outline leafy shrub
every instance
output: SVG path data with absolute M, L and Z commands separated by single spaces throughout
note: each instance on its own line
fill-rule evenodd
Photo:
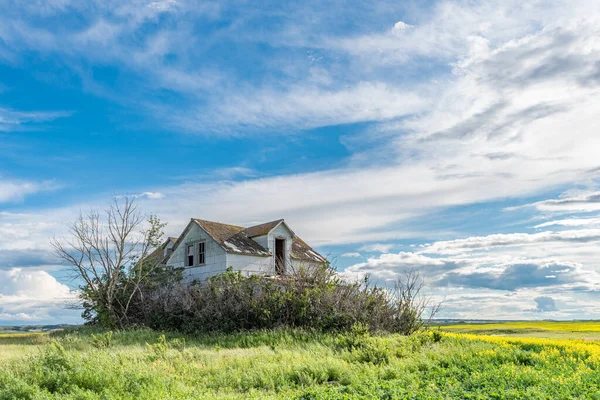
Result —
M 325 332 L 340 332 L 355 329 L 395 332 L 407 335 L 422 329 L 426 321 L 421 318 L 428 304 L 419 297 L 419 280 L 416 274 L 407 275 L 406 279 L 399 282 L 394 293 L 373 285 L 367 280 L 350 283 L 342 280 L 333 269 L 326 265 L 321 267 L 299 268 L 290 275 L 274 278 L 259 276 L 244 277 L 240 272 L 228 271 L 192 285 L 175 280 L 165 280 L 165 284 L 145 288 L 143 294 L 144 302 L 135 306 L 127 319 L 134 326 L 147 326 L 156 330 L 193 333 L 232 332 L 263 329 L 300 328 Z
M 165 358 L 169 349 L 169 345 L 167 342 L 166 336 L 163 333 L 159 338 L 157 342 L 153 344 L 146 344 L 148 349 L 152 352 L 153 352 L 155 357 L 158 358 Z
M 363 324 L 359 322 L 360 323 L 355 323 L 349 331 L 344 333 L 338 334 L 335 342 L 337 347 L 340 349 L 344 349 L 349 351 L 353 351 L 361 348 L 365 346 L 368 339 L 371 337 L 369 332 L 368 325 Z
M 112 344 L 112 339 L 113 333 L 112 331 L 108 331 L 108 332 L 97 334 L 92 333 L 91 335 L 92 345 L 97 348 L 109 348 Z

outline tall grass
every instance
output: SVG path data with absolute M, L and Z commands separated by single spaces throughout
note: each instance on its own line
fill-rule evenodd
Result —
M 23 357 L 0 364 L 0 399 L 200 399 L 223 398 L 373 399 L 390 398 L 435 399 L 460 398 L 552 399 L 597 398 L 600 391 L 600 345 L 596 342 L 562 341 L 504 338 L 431 332 L 412 335 L 372 335 L 362 325 L 355 325 L 351 331 L 343 334 L 328 334 L 291 330 L 263 331 L 222 335 L 186 335 L 145 330 L 113 332 L 107 345 L 98 345 L 92 336 L 99 337 L 107 333 L 88 329 L 72 330 L 45 336 L 47 342 L 40 344 L 20 344 L 32 348 Z M 0 335 L 0 354 L 5 350 L 5 345 Z

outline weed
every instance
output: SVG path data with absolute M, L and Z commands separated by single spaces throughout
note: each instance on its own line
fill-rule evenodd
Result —
M 96 334 L 92 333 L 91 336 L 91 342 L 94 347 L 99 348 L 109 348 L 112 344 L 112 340 L 113 332 L 109 331 L 101 334 Z

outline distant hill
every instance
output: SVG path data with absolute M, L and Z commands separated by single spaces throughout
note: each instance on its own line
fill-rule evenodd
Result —
M 54 325 L 36 325 L 14 326 L 0 326 L 0 333 L 12 333 L 35 332 L 48 332 L 70 328 L 75 328 L 81 325 L 59 324 Z

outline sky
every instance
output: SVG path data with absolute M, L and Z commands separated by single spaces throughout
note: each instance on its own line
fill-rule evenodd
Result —
M 407 270 L 418 269 L 434 301 L 444 301 L 440 317 L 474 319 L 600 319 L 600 112 L 600 2 L 595 0 L 335 1 L 272 2 L 159 0 L 153 1 L 0 0 L 0 324 L 80 323 L 79 311 L 64 308 L 78 289 L 53 254 L 49 239 L 65 232 L 66 225 L 82 211 L 105 208 L 114 196 L 136 196 L 142 210 L 167 221 L 166 234 L 177 237 L 192 217 L 247 226 L 284 217 L 295 232 L 332 261 L 342 275 L 354 280 L 367 274 L 382 285 L 390 285 Z

